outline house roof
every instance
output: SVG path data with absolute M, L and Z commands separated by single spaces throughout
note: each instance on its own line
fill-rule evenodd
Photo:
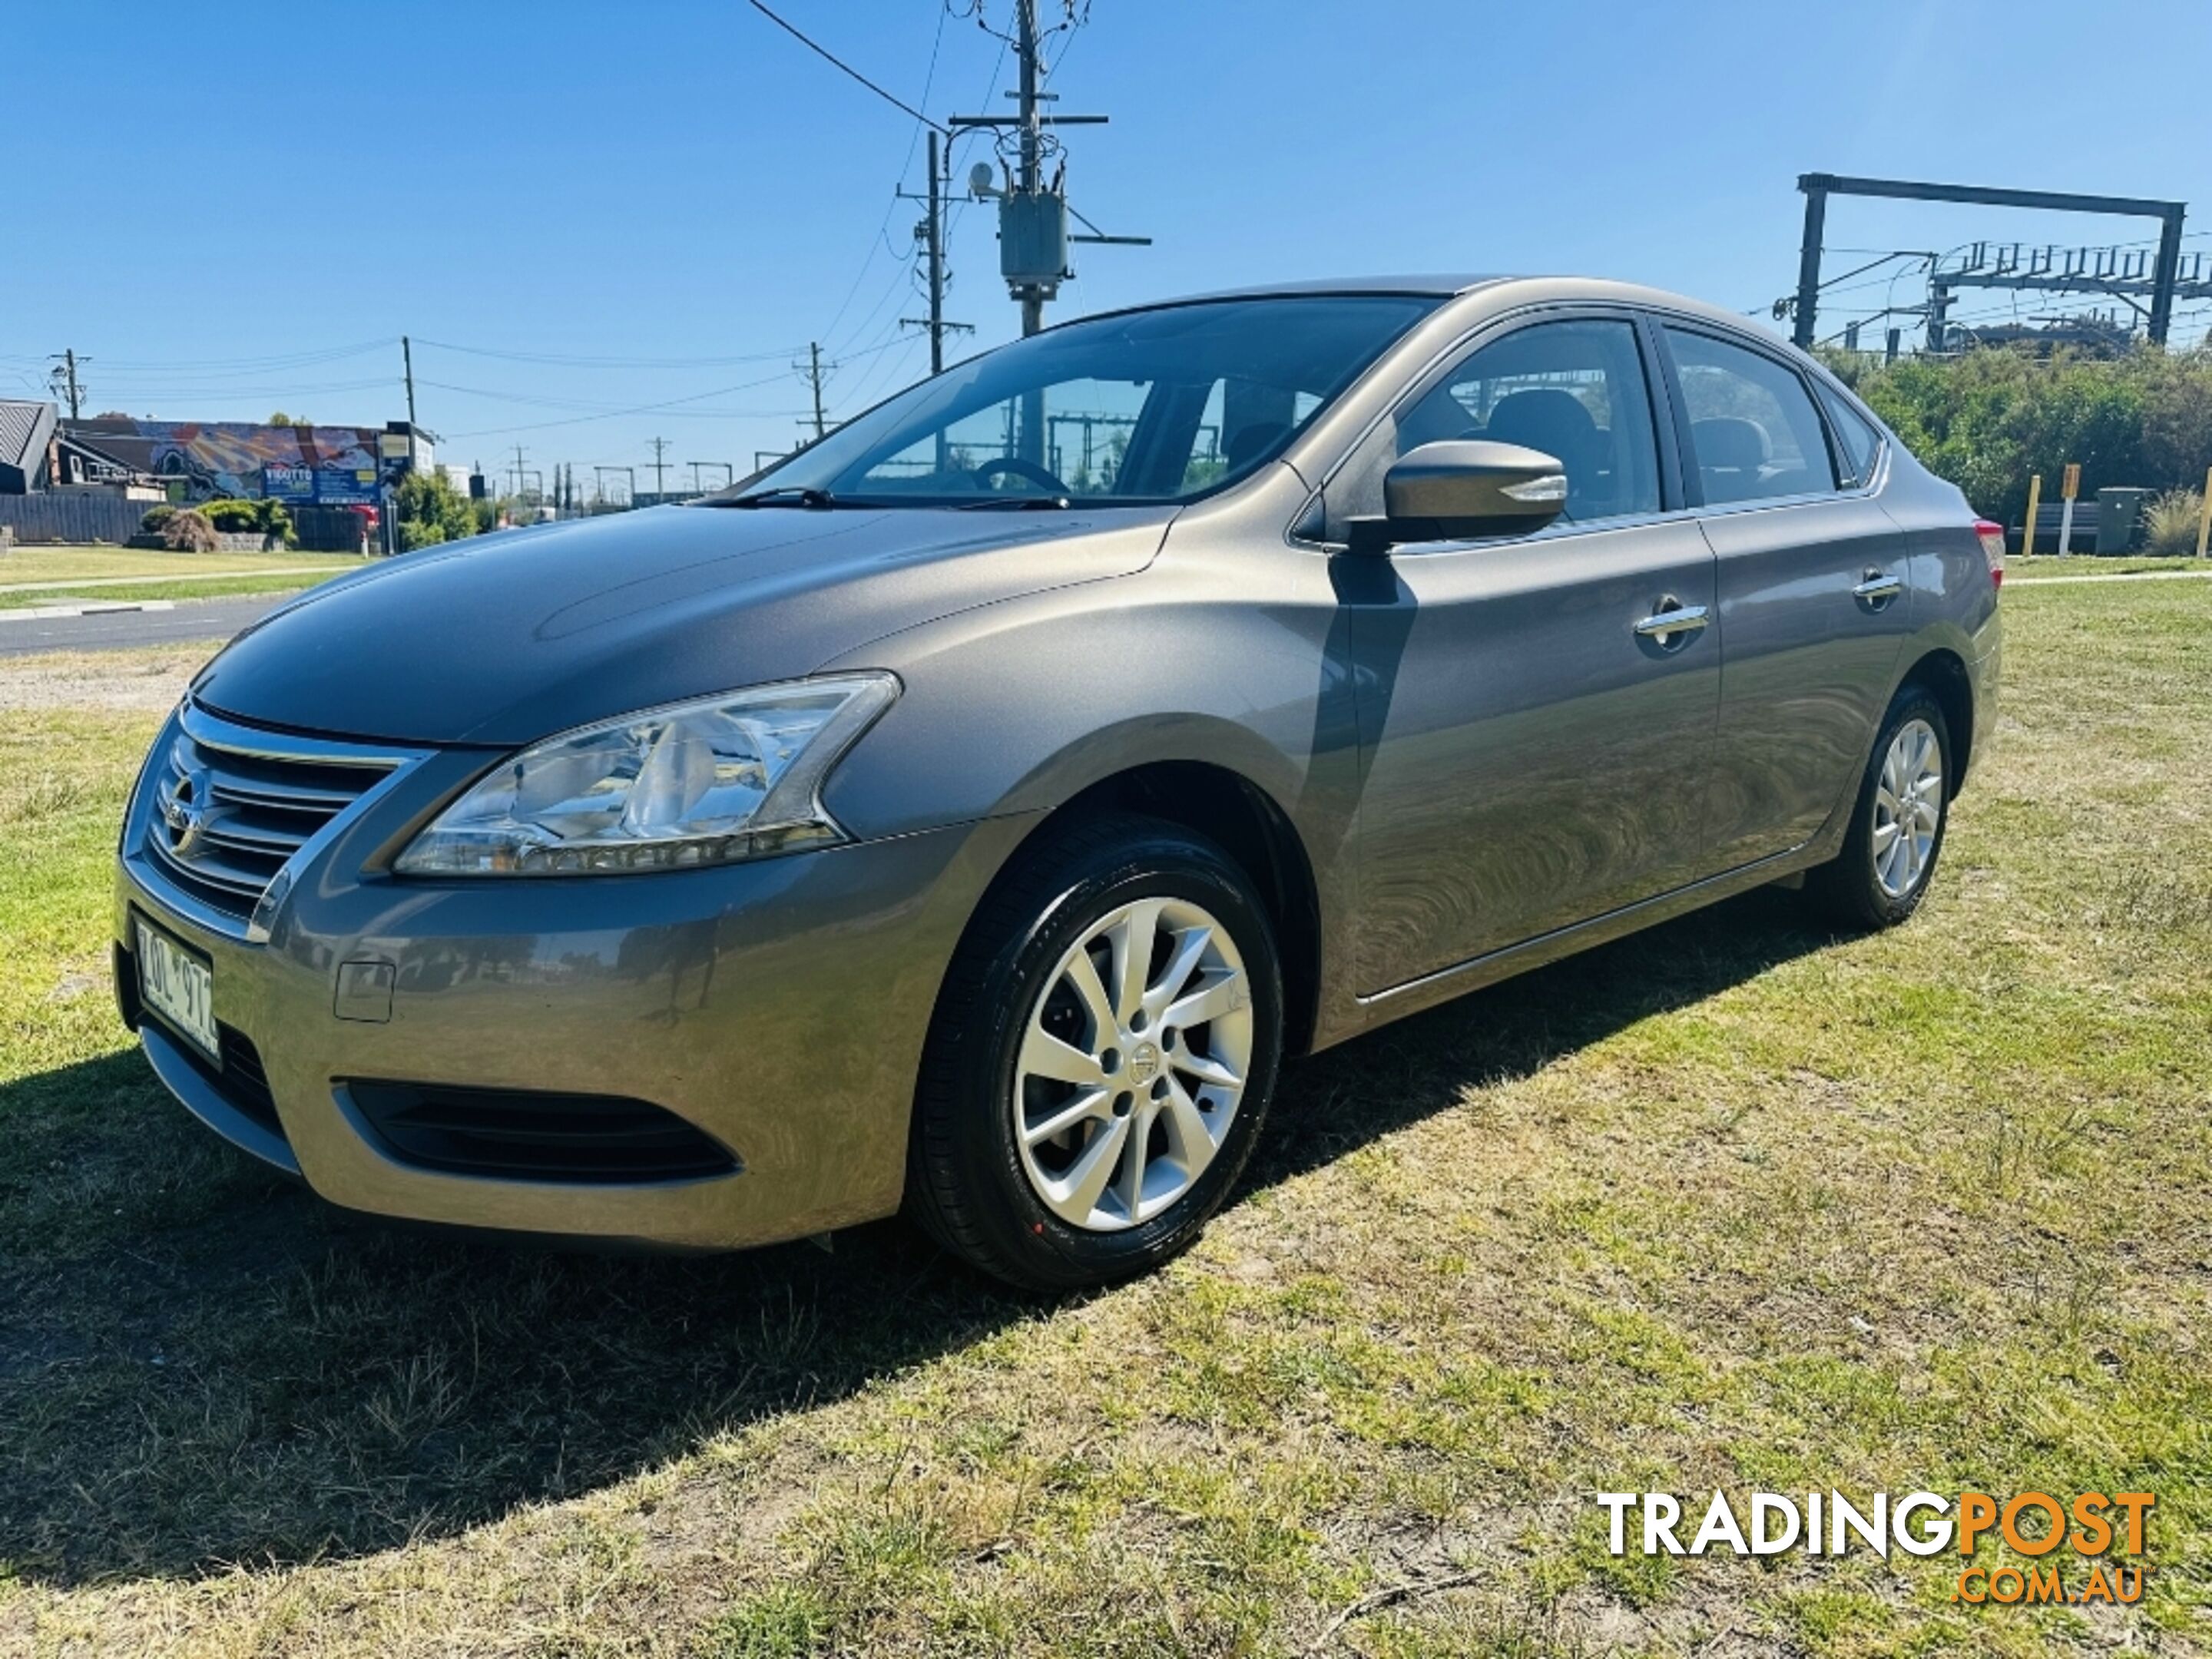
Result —
M 149 448 L 144 441 L 118 441 L 105 436 L 97 443 L 89 441 L 80 432 L 64 428 L 57 434 L 58 442 L 65 451 L 73 450 L 115 467 L 150 476 L 149 461 L 143 456 L 136 460 L 122 451 L 128 443 L 136 442 L 142 452 Z
M 90 422 L 69 422 L 60 434 L 65 442 L 137 471 L 153 474 L 156 448 L 169 447 L 124 428 L 118 422 L 103 430 Z
M 46 445 L 53 432 L 56 409 L 51 403 L 21 400 L 0 400 L 0 464 L 27 471 L 43 466 Z

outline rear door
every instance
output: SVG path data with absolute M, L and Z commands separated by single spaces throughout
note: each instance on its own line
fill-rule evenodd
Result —
M 1487 436 L 1546 450 L 1565 464 L 1571 494 L 1560 521 L 1533 536 L 1399 548 L 1379 571 L 1384 590 L 1352 618 L 1363 747 L 1369 769 L 1359 812 L 1362 990 L 1380 991 L 1680 885 L 1698 873 L 1719 678 L 1712 555 L 1693 520 L 1680 509 L 1649 345 L 1633 319 L 1615 313 L 1530 322 L 1477 344 L 1396 412 L 1349 473 L 1375 482 L 1389 459 L 1430 440 Z
M 1874 462 L 1832 444 L 1806 377 L 1782 355 L 1724 331 L 1669 319 L 1662 327 L 1687 486 L 1717 561 L 1721 686 L 1707 842 L 1715 868 L 1731 869 L 1798 847 L 1814 836 L 1860 778 L 1910 623 L 1905 536 L 1877 503 Z

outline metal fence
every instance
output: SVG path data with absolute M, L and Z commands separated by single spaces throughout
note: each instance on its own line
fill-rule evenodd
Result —
M 60 490 L 15 495 L 0 495 L 0 525 L 12 528 L 16 543 L 107 543 L 121 544 L 137 531 L 146 511 L 157 503 L 129 500 L 102 492 Z

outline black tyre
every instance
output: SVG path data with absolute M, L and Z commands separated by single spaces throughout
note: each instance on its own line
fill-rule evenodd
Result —
M 1191 1244 L 1234 1184 L 1258 1135 L 1279 1068 L 1284 993 L 1269 916 L 1245 872 L 1211 841 L 1166 822 L 1117 812 L 1057 833 L 1027 853 L 981 905 L 949 969 L 924 1058 L 908 1154 L 908 1209 L 933 1236 L 977 1268 L 1024 1289 L 1056 1292 L 1105 1284 L 1151 1269 Z
M 1875 929 L 1895 926 L 1912 915 L 1927 891 L 1942 851 L 1954 775 L 1948 726 L 1940 704 L 1924 688 L 1908 684 L 1895 696 L 1878 733 L 1853 808 L 1850 826 L 1838 858 L 1808 872 L 1807 892 L 1832 919 L 1851 928 Z

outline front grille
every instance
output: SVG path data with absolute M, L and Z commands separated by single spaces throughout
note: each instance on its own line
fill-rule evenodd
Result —
M 583 1184 L 677 1181 L 725 1175 L 741 1167 L 732 1153 L 696 1127 L 658 1105 L 625 1097 L 352 1080 L 344 1085 L 347 1093 L 396 1157 L 417 1167 L 471 1176 Z
M 392 770 L 402 757 L 389 751 L 239 726 L 187 703 L 164 755 L 155 757 L 152 809 L 147 823 L 147 847 L 166 878 L 202 904 L 223 915 L 244 922 L 284 865 L 307 842 Z

